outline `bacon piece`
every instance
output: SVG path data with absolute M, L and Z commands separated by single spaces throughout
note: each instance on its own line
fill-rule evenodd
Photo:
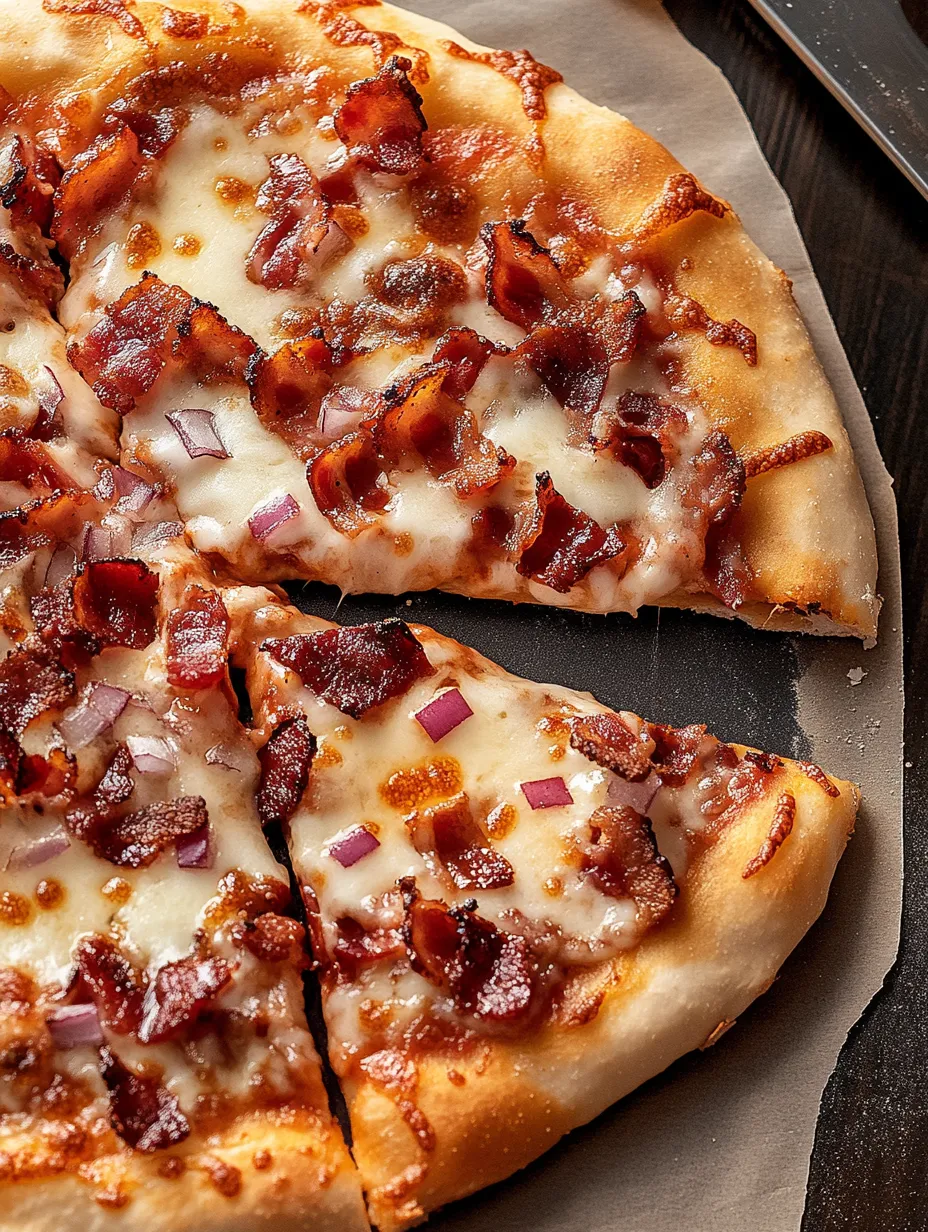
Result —
M 74 606 L 74 577 L 53 588 L 43 588 L 30 598 L 30 609 L 36 631 L 44 642 L 49 646 L 67 667 L 72 669 L 86 662 L 101 649 L 99 639 L 79 623 Z
M 168 681 L 173 687 L 190 691 L 207 688 L 217 684 L 225 678 L 230 630 L 229 616 L 220 592 L 190 585 L 185 592 L 181 605 L 170 612 L 166 624 L 166 653 Z
M 156 801 L 122 817 L 112 817 L 93 802 L 75 805 L 65 816 L 65 826 L 73 836 L 87 843 L 98 856 L 119 867 L 139 868 L 149 866 L 162 851 L 182 837 L 192 833 L 209 823 L 205 801 L 200 796 L 181 796 L 169 801 Z
M 188 367 L 194 376 L 210 381 L 221 379 L 243 381 L 249 363 L 258 346 L 251 337 L 226 320 L 212 304 L 192 297 L 175 327 L 176 335 L 171 342 L 171 355 L 174 360 Z
M 307 465 L 307 479 L 316 504 L 320 511 L 336 529 L 353 539 L 365 529 L 376 524 L 375 514 L 384 509 L 390 498 L 382 462 L 373 438 L 368 431 L 348 434 L 320 451 Z
M 753 573 L 746 559 L 738 536 L 734 528 L 726 524 L 710 526 L 706 534 L 703 572 L 707 589 L 731 609 L 735 610 L 746 601 L 753 578 Z
M 47 758 L 36 754 L 24 756 L 19 769 L 16 786 L 16 793 L 20 799 L 39 796 L 49 799 L 71 793 L 77 778 L 77 766 L 76 759 L 64 749 L 55 748 L 51 750 Z
M 604 530 L 586 513 L 571 506 L 555 489 L 549 473 L 543 472 L 536 476 L 535 501 L 519 532 L 517 547 L 519 553 L 516 568 L 520 574 L 565 594 L 594 567 L 621 555 L 627 547 L 616 525 Z
M 20 427 L 9 427 L 0 432 L 0 482 L 18 482 L 31 491 L 40 489 L 47 493 L 57 491 L 73 489 L 74 485 L 59 469 L 50 456 L 44 444 L 29 438 Z
M 384 394 L 386 406 L 374 426 L 374 437 L 381 456 L 401 468 L 411 455 L 421 457 L 430 473 L 452 488 L 463 499 L 489 491 L 514 470 L 517 461 L 479 432 L 475 415 L 442 391 L 448 370 L 444 365 L 429 365 L 419 369 Z
M 79 625 L 95 637 L 102 646 L 122 646 L 135 649 L 142 649 L 153 641 L 156 633 L 155 614 L 158 592 L 158 577 L 148 566 L 138 560 L 104 560 L 85 563 L 73 584 L 74 611 Z
M 489 254 L 486 272 L 486 291 L 488 302 L 506 319 L 528 331 L 553 318 L 560 311 L 571 306 L 572 298 L 561 273 L 548 250 L 536 242 L 522 219 L 506 222 L 484 224 L 480 234 Z
M 709 526 L 724 525 L 740 505 L 743 498 L 745 483 L 744 465 L 733 449 L 727 436 L 719 431 L 713 431 L 707 436 L 693 462 L 699 483 L 695 491 L 684 495 L 684 503 L 701 508 Z
M 678 892 L 670 865 L 658 851 L 650 823 L 628 806 L 604 806 L 595 810 L 590 819 L 591 842 L 583 847 L 582 864 L 590 879 L 605 895 L 617 898 L 632 898 L 636 903 L 638 924 L 644 929 L 652 928 L 670 912 Z
M 321 698 L 356 720 L 370 709 L 406 693 L 413 683 L 434 673 L 423 648 L 405 622 L 395 619 L 354 626 L 349 626 L 265 641 L 261 649 L 298 674 L 303 682 Z
M 594 449 L 607 449 L 621 462 L 635 471 L 649 489 L 654 489 L 663 482 L 668 466 L 673 464 L 677 452 L 676 439 L 687 427 L 686 412 L 652 395 L 628 391 L 621 396 L 615 413 L 610 415 L 604 429 L 597 425 L 593 440 Z
M 219 994 L 231 980 L 232 968 L 222 958 L 189 956 L 161 966 L 145 998 L 144 1018 L 138 1030 L 138 1037 L 142 1043 L 158 1043 L 182 1036 L 212 1005 Z
M 746 880 L 755 875 L 771 860 L 792 831 L 795 819 L 796 803 L 794 796 L 784 792 L 778 796 L 773 819 L 768 833 L 756 855 L 748 862 L 742 873 L 742 878 Z
M 370 169 L 397 175 L 406 175 L 418 170 L 422 157 L 422 135 L 428 126 L 421 109 L 422 99 L 406 75 L 412 67 L 412 62 L 404 57 L 392 56 L 375 76 L 353 83 L 348 89 L 344 103 L 335 112 L 335 130 L 347 147 L 351 156 Z
M 331 348 L 318 330 L 305 338 L 284 344 L 271 356 L 260 350 L 254 353 L 246 373 L 252 404 L 263 426 L 283 437 L 298 453 L 302 453 L 308 443 L 318 439 L 317 427 L 323 399 L 332 387 L 333 358 Z
M 685 328 L 703 331 L 709 344 L 720 346 L 734 346 L 740 351 L 749 366 L 756 366 L 758 359 L 756 334 L 736 319 L 724 322 L 713 319 L 701 304 L 688 296 L 666 296 L 664 303 L 665 316 L 674 324 Z
M 405 822 L 417 850 L 439 866 L 438 873 L 444 870 L 458 889 L 490 890 L 511 885 L 514 880 L 514 871 L 508 860 L 497 851 L 474 819 L 468 797 L 462 792 L 445 801 L 411 814 Z
M 524 355 L 544 384 L 563 407 L 581 416 L 590 416 L 598 410 L 608 381 L 610 363 L 603 340 L 596 331 L 584 325 L 574 323 L 538 326 L 517 348 L 517 354 Z
M 718 218 L 724 217 L 731 209 L 726 203 L 714 197 L 703 189 L 691 174 L 682 172 L 670 176 L 664 184 L 660 197 L 645 210 L 631 234 L 632 241 L 641 245 L 661 232 L 699 211 L 706 212 Z
M 319 250 L 330 228 L 331 207 L 323 195 L 317 177 L 296 154 L 278 154 L 270 158 L 270 175 L 261 186 L 256 202 L 258 209 L 272 217 L 258 236 L 247 258 L 247 274 L 249 279 L 272 290 L 291 288 L 307 278 L 309 261 Z
M 170 98 L 179 99 L 184 95 L 184 66 L 175 63 L 141 75 L 127 85 L 127 94 L 110 103 L 104 115 L 103 131 L 112 131 L 124 124 L 132 130 L 137 138 L 140 152 L 148 159 L 157 159 L 166 152 L 188 120 L 188 114 L 182 107 L 161 105 Z M 201 77 L 195 84 L 210 91 L 209 68 L 200 67 Z M 190 98 L 189 81 L 186 99 Z
M 707 733 L 704 725 L 689 725 L 681 728 L 645 723 L 644 729 L 655 744 L 652 763 L 662 782 L 671 786 L 679 786 L 683 784 L 699 761 L 707 743 L 714 740 Z
M 640 734 L 633 731 L 618 714 L 608 712 L 599 714 L 578 716 L 569 720 L 570 746 L 590 760 L 610 770 L 630 782 L 638 782 L 646 778 L 652 769 L 651 757 L 655 749 L 655 742 L 646 729 L 642 728 Z
M 819 454 L 833 448 L 832 441 L 822 432 L 815 430 L 809 430 L 793 436 L 781 443 L 752 452 L 743 458 L 745 477 L 749 479 L 772 470 L 780 468 Z
M 278 963 L 286 962 L 292 967 L 305 966 L 304 933 L 302 925 L 296 920 L 271 912 L 266 912 L 252 921 L 246 921 L 242 926 L 238 942 L 261 961 Z
M 454 327 L 446 332 L 437 342 L 433 356 L 433 363 L 448 365 L 442 388 L 444 393 L 455 399 L 462 400 L 471 390 L 487 361 L 492 355 L 505 355 L 508 349 L 504 345 L 488 340 L 469 327 Z
M 829 797 L 838 798 L 841 792 L 820 767 L 812 763 L 800 761 L 796 763 L 800 771 L 822 788 Z
M 49 542 L 49 536 L 36 528 L 29 515 L 31 511 L 28 506 L 22 506 L 0 513 L 0 569 L 6 569 L 21 560 Z
M 190 1125 L 181 1111 L 176 1098 L 157 1078 L 135 1074 L 124 1066 L 107 1046 L 100 1051 L 102 1077 L 109 1091 L 111 1123 L 118 1134 L 132 1148 L 145 1153 L 168 1148 L 186 1139 L 190 1133 Z
M 133 764 L 133 760 L 127 746 L 121 743 L 116 748 L 104 774 L 93 793 L 93 801 L 95 806 L 102 811 L 111 809 L 129 799 L 136 787 L 130 772 Z
M 60 177 L 56 162 L 48 152 L 34 144 L 28 137 L 18 134 L 14 138 L 10 161 L 10 177 L 0 188 L 0 205 L 10 211 L 10 220 L 14 228 L 34 226 L 44 233 L 49 229 L 53 210 L 53 196 Z
M 64 291 L 64 280 L 60 269 L 49 259 L 38 260 L 20 253 L 9 242 L 0 242 L 0 273 L 17 287 L 26 298 L 40 300 L 47 308 L 52 309 L 57 303 Z
M 353 983 L 363 967 L 387 959 L 396 959 L 405 953 L 402 931 L 393 928 L 368 930 L 351 917 L 344 916 L 336 920 L 337 939 L 333 948 L 332 963 L 339 979 Z M 314 944 L 314 951 L 318 955 L 324 952 Z
M 256 797 L 257 811 L 263 825 L 281 825 L 290 820 L 300 803 L 308 782 L 309 772 L 316 752 L 317 742 L 304 716 L 299 715 L 285 720 L 277 726 L 258 754 L 261 775 Z
M 490 922 L 463 908 L 448 908 L 442 901 L 421 899 L 416 889 L 414 879 L 408 878 L 400 882 L 406 901 L 404 936 L 413 968 L 452 996 L 459 1010 L 487 1022 L 510 1023 L 529 1015 L 538 991 L 538 966 L 523 937 L 503 932 Z
M 20 737 L 32 721 L 49 710 L 63 708 L 74 694 L 75 682 L 73 674 L 62 665 L 51 650 L 42 644 L 15 649 L 0 664 L 0 730 Z
M 121 124 L 113 132 L 99 135 L 89 148 L 78 154 L 62 178 L 54 199 L 55 207 L 51 227 L 51 236 L 66 260 L 72 260 L 88 236 L 94 233 L 128 193 L 145 165 L 146 159 L 140 150 L 137 136 L 127 125 Z
M 116 1034 L 127 1035 L 134 1033 L 141 1023 L 145 986 L 141 975 L 110 939 L 98 933 L 81 939 L 75 952 L 78 978 L 83 991 L 92 999 L 98 1010 L 102 1024 Z

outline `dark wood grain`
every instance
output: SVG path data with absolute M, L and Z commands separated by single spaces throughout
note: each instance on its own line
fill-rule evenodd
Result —
M 928 492 L 928 205 L 746 3 L 733 0 L 667 0 L 667 7 L 685 34 L 723 69 L 743 102 L 768 158 L 790 196 L 822 287 L 868 406 L 882 453 L 895 481 L 898 500 L 904 589 L 906 680 L 906 881 L 902 949 L 883 990 L 851 1035 L 825 1094 L 815 1142 L 803 1230 L 807 1232 L 924 1232 L 928 1227 L 928 686 L 928 522 L 924 514 Z

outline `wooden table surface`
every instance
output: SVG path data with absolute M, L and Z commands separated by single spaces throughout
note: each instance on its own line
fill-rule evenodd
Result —
M 924 1232 L 928 1227 L 928 719 L 928 614 L 925 601 L 928 572 L 928 520 L 924 515 L 928 490 L 928 205 L 804 66 L 743 0 L 664 0 L 669 11 L 688 38 L 717 62 L 739 95 L 773 169 L 788 192 L 820 282 L 870 413 L 883 456 L 895 482 L 899 513 L 904 594 L 906 690 L 906 882 L 901 955 L 884 988 L 851 1035 L 825 1094 L 816 1136 L 803 1232 Z

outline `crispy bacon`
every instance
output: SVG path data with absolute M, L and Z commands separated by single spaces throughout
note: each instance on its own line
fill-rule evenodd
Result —
M 146 158 L 157 159 L 166 152 L 188 120 L 188 114 L 182 107 L 162 105 L 170 98 L 177 99 L 184 91 L 182 67 L 175 62 L 162 68 L 161 74 L 171 74 L 173 81 L 162 76 L 159 82 L 158 70 L 143 74 L 127 85 L 127 94 L 110 103 L 105 113 L 102 127 L 103 131 L 111 132 L 125 124 L 137 137 L 139 150 Z M 202 75 L 197 85 L 208 88 L 209 70 L 203 73 L 203 66 L 199 66 Z M 189 87 L 185 102 L 190 96 Z
M 225 678 L 230 630 L 230 619 L 220 592 L 193 585 L 185 591 L 181 605 L 169 612 L 166 624 L 166 653 L 168 681 L 173 687 L 189 691 L 207 688 L 217 684 Z
M 395 959 L 406 953 L 401 930 L 392 928 L 368 930 L 351 917 L 346 916 L 336 919 L 337 939 L 333 948 L 332 962 L 339 978 L 354 983 L 361 968 L 388 958 Z M 314 951 L 318 954 L 322 952 L 314 945 Z
M 281 825 L 290 820 L 299 805 L 307 785 L 310 770 L 317 746 L 316 740 L 304 716 L 299 715 L 285 720 L 277 726 L 258 754 L 261 772 L 256 798 L 257 811 L 263 825 Z
M 51 224 L 51 235 L 66 260 L 72 260 L 86 238 L 93 233 L 119 204 L 136 181 L 146 163 L 145 157 L 140 150 L 137 136 L 127 125 L 121 124 L 114 131 L 98 136 L 92 145 L 76 157 L 64 175 L 54 197 L 54 214 Z
M 450 486 L 462 499 L 489 491 L 513 471 L 517 461 L 479 432 L 475 415 L 442 390 L 449 370 L 443 365 L 428 364 L 412 373 L 398 385 L 386 390 L 384 397 L 386 405 L 373 428 L 374 436 L 380 455 L 401 469 L 407 469 L 409 457 L 420 456 L 430 473 Z
M 247 275 L 250 280 L 273 290 L 293 287 L 306 278 L 309 260 L 318 252 L 330 228 L 331 208 L 310 168 L 296 154 L 278 154 L 270 158 L 270 175 L 261 186 L 256 202 L 257 208 L 271 217 L 256 239 L 247 259 Z
M 494 848 L 475 820 L 466 793 L 459 793 L 446 801 L 413 813 L 405 821 L 417 851 L 438 864 L 439 875 L 443 870 L 458 889 L 490 890 L 512 885 L 515 873 L 508 860 Z
M 382 460 L 370 432 L 363 430 L 345 436 L 320 451 L 307 465 L 307 479 L 317 506 L 333 527 L 351 539 L 376 523 L 375 514 L 383 510 L 390 499 Z
M 60 269 L 49 259 L 36 259 L 19 253 L 9 242 L 3 241 L 0 245 L 0 273 L 17 287 L 26 298 L 40 300 L 49 310 L 56 305 L 64 290 L 64 280 Z
M 792 831 L 795 819 L 796 803 L 794 796 L 784 792 L 778 796 L 771 827 L 758 852 L 747 864 L 742 873 L 742 877 L 746 880 L 757 874 L 773 857 Z
M 442 388 L 444 393 L 455 399 L 462 400 L 471 390 L 490 356 L 507 354 L 507 348 L 501 344 L 488 340 L 469 327 L 454 327 L 446 332 L 437 342 L 433 356 L 433 362 L 448 365 Z
M 422 99 L 406 75 L 412 67 L 411 60 L 393 55 L 375 76 L 353 83 L 348 89 L 344 103 L 335 113 L 335 126 L 337 134 L 347 147 L 350 155 L 369 169 L 397 175 L 410 174 L 419 168 L 422 157 L 422 135 L 427 126 L 421 107 Z
M 713 431 L 707 436 L 693 462 L 698 481 L 695 491 L 684 495 L 684 502 L 701 509 L 705 515 L 708 526 L 720 526 L 726 523 L 740 505 L 743 498 L 745 483 L 745 472 L 743 463 L 733 449 L 727 436 L 722 431 Z
M 659 853 L 649 821 L 627 806 L 603 806 L 594 811 L 590 819 L 591 841 L 582 848 L 582 865 L 590 879 L 603 893 L 616 898 L 632 898 L 636 903 L 638 924 L 647 930 L 661 921 L 670 912 L 678 891 L 669 862 Z
M 665 298 L 664 305 L 665 316 L 675 325 L 704 332 L 707 340 L 711 345 L 736 347 L 742 354 L 749 366 L 756 366 L 758 359 L 756 334 L 736 319 L 724 322 L 713 319 L 702 305 L 690 297 L 670 295 Z
M 609 414 L 606 424 L 602 427 L 597 420 L 593 438 L 593 448 L 608 450 L 621 462 L 635 471 L 649 489 L 656 488 L 663 481 L 668 467 L 675 461 L 677 450 L 676 437 L 687 428 L 686 412 L 652 395 L 628 391 L 621 396 L 615 412 Z
M 320 697 L 356 720 L 370 709 L 406 693 L 413 683 L 434 673 L 423 648 L 406 623 L 395 618 L 363 625 L 339 627 L 318 632 L 265 641 L 261 648 L 300 676 L 301 680 Z
M 610 770 L 631 782 L 641 781 L 652 771 L 651 756 L 655 748 L 654 740 L 644 728 L 638 735 L 625 723 L 619 714 L 608 712 L 581 716 L 569 720 L 570 746 L 593 762 Z
M 243 381 L 249 363 L 258 346 L 251 337 L 226 320 L 212 304 L 192 297 L 176 325 L 176 335 L 171 343 L 171 356 L 177 362 L 185 366 L 198 378 L 214 381 L 220 379 Z
M 0 188 L 0 205 L 9 210 L 11 223 L 14 228 L 33 226 L 46 233 L 50 224 L 53 208 L 53 195 L 60 179 L 57 164 L 52 156 L 25 136 L 19 134 L 14 137 L 10 161 L 10 177 Z
M 746 558 L 736 528 L 727 524 L 709 526 L 706 536 L 703 573 L 707 589 L 734 611 L 746 601 L 754 575 Z
M 47 758 L 37 754 L 24 755 L 20 763 L 15 788 L 16 796 L 20 799 L 32 798 L 34 804 L 39 802 L 35 797 L 53 798 L 72 792 L 77 776 L 76 759 L 64 749 L 53 748 Z
M 131 1148 L 143 1152 L 151 1152 L 175 1145 L 190 1135 L 190 1125 L 181 1111 L 176 1098 L 157 1078 L 134 1073 L 125 1067 L 107 1046 L 101 1049 L 101 1074 L 109 1092 L 111 1123 L 118 1134 Z
M 134 1033 L 141 1023 L 145 986 L 142 976 L 110 939 L 97 933 L 81 940 L 74 953 L 80 990 L 96 1004 L 102 1024 L 116 1034 L 127 1035 Z
M 138 1037 L 142 1043 L 158 1043 L 182 1036 L 213 1004 L 215 1000 L 231 979 L 232 969 L 222 958 L 189 956 L 164 965 L 160 968 L 148 990 L 144 1006 L 144 1017 L 138 1030 Z
M 706 212 L 718 218 L 724 217 L 729 211 L 730 207 L 704 190 L 690 173 L 682 172 L 670 176 L 664 184 L 660 197 L 645 210 L 631 235 L 633 241 L 641 245 L 661 232 L 699 211 Z
M 73 489 L 75 485 L 60 470 L 52 459 L 43 443 L 29 438 L 20 427 L 9 427 L 0 432 L 0 482 L 15 482 L 21 484 L 31 491 L 39 490 L 47 494 L 52 492 Z
M 571 295 L 562 276 L 549 251 L 536 242 L 522 219 L 506 222 L 484 224 L 480 233 L 489 255 L 486 273 L 486 291 L 488 302 L 506 319 L 528 331 L 556 316 L 558 312 L 571 306 Z
M 492 1023 L 511 1023 L 529 1014 L 539 988 L 538 965 L 523 937 L 503 932 L 490 922 L 463 908 L 449 908 L 442 901 L 421 899 L 416 889 L 414 879 L 408 878 L 401 882 L 406 902 L 404 936 L 413 968 L 452 996 L 460 1011 Z
M 543 472 L 536 477 L 535 501 L 518 533 L 516 569 L 520 574 L 564 594 L 595 566 L 620 556 L 627 546 L 616 525 L 604 530 L 586 513 L 571 506 L 555 489 L 549 473 Z
M 278 963 L 286 962 L 292 967 L 305 966 L 304 933 L 302 925 L 296 920 L 271 912 L 265 912 L 253 921 L 247 921 L 242 925 L 239 943 L 261 961 Z
M 15 649 L 0 664 L 0 729 L 17 737 L 21 736 L 32 721 L 49 710 L 63 708 L 74 694 L 75 682 L 73 674 L 63 666 L 51 650 L 42 644 Z
M 31 508 L 27 505 L 0 512 L 0 569 L 5 569 L 49 543 L 49 536 L 35 525 L 30 516 Z
M 153 641 L 156 630 L 155 619 L 158 590 L 158 576 L 139 560 L 103 560 L 84 563 L 73 583 L 74 612 L 80 626 L 98 640 L 102 646 L 122 646 L 135 649 L 142 649 Z
M 781 443 L 752 452 L 743 458 L 746 479 L 795 463 L 833 448 L 832 441 L 823 433 L 816 430 L 809 430 L 793 436 Z
M 127 746 L 121 743 L 118 744 L 100 781 L 94 791 L 92 798 L 95 806 L 102 811 L 109 810 L 129 799 L 136 787 L 130 772 L 133 762 Z
M 208 825 L 208 816 L 205 801 L 200 796 L 184 796 L 166 801 L 157 801 L 124 816 L 113 816 L 92 801 L 75 805 L 65 816 L 65 826 L 73 836 L 87 843 L 98 856 L 119 867 L 139 868 L 149 866 L 162 851 L 182 837 Z
M 100 650 L 100 643 L 97 637 L 81 625 L 76 614 L 74 604 L 74 581 L 73 577 L 53 588 L 43 588 L 30 598 L 30 610 L 37 633 L 67 667 L 72 669 L 86 662 Z
M 314 439 L 318 440 L 317 428 L 323 399 L 332 387 L 333 356 L 321 330 L 301 339 L 283 344 L 272 356 L 260 350 L 254 353 L 247 369 L 246 376 L 252 404 L 262 424 L 285 439 L 290 446 L 305 456 L 304 450 Z
M 605 345 L 598 332 L 582 323 L 541 325 L 534 329 L 516 350 L 525 357 L 547 388 L 564 408 L 580 416 L 590 416 L 598 410 L 608 381 L 610 364 Z
M 683 784 L 699 761 L 706 742 L 711 740 L 704 725 L 689 725 L 681 728 L 646 723 L 643 727 L 655 745 L 652 755 L 652 763 L 662 782 L 671 786 L 679 786 Z

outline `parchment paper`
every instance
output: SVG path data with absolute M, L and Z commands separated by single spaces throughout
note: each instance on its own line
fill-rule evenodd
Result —
M 656 136 L 714 191 L 732 202 L 754 239 L 787 273 L 845 416 L 877 524 L 884 600 L 878 649 L 864 650 L 858 642 L 765 634 L 681 612 L 603 619 L 438 597 L 412 597 L 413 616 L 475 645 L 514 671 L 595 691 L 606 704 L 630 706 L 661 722 L 710 721 L 718 735 L 808 756 L 862 785 L 864 801 L 857 832 L 840 867 L 823 917 L 785 966 L 776 984 L 712 1050 L 688 1057 L 567 1140 L 513 1180 L 449 1209 L 429 1223 L 441 1232 L 520 1231 L 635 1232 L 794 1232 L 800 1225 L 819 1099 L 847 1033 L 879 986 L 897 951 L 901 895 L 902 656 L 897 529 L 893 496 L 868 418 L 785 196 L 767 166 L 737 99 L 720 72 L 682 37 L 655 0 L 404 0 L 408 7 L 452 24 L 479 43 L 512 48 L 526 46 L 586 96 L 619 111 Z M 346 601 L 343 619 L 363 619 L 391 608 L 395 600 Z M 856 686 L 847 675 L 857 667 L 867 673 Z

